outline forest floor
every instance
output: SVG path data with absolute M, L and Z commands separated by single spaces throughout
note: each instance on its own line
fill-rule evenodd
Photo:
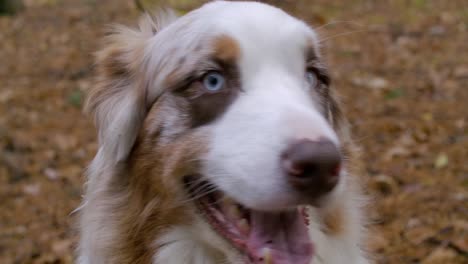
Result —
M 370 245 L 378 263 L 468 264 L 468 2 L 464 0 L 439 1 L 411 0 L 378 1 L 300 0 L 271 1 L 275 4 L 304 19 L 317 29 L 321 36 L 334 85 L 341 95 L 362 155 L 367 192 L 372 195 L 369 211 L 372 232 Z M 72 263 L 73 249 L 76 245 L 75 216 L 72 212 L 80 203 L 84 180 L 83 172 L 96 150 L 95 130 L 89 118 L 83 115 L 81 108 L 85 92 L 93 83 L 93 51 L 97 50 L 106 25 L 116 22 L 134 26 L 138 12 L 133 1 L 126 0 L 25 0 L 25 8 L 14 16 L 0 16 L 0 263 Z M 165 1 L 182 13 L 198 6 L 200 1 Z

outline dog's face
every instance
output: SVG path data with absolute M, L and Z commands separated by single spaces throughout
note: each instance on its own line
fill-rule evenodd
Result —
M 302 22 L 273 7 L 251 2 L 232 3 L 220 1 L 209 4 L 177 20 L 150 37 L 139 36 L 134 32 L 133 40 L 102 55 L 104 80 L 105 84 L 90 97 L 90 107 L 96 114 L 100 132 L 102 159 L 112 163 L 127 163 L 147 184 L 145 193 L 150 192 L 149 196 L 165 196 L 166 203 L 179 204 L 188 218 L 203 219 L 215 233 L 240 251 L 242 256 L 254 263 L 309 263 L 313 254 L 312 243 L 307 233 L 305 205 L 321 206 L 338 191 L 343 173 L 340 136 L 338 132 L 338 108 L 329 91 L 329 79 L 320 59 L 316 33 Z

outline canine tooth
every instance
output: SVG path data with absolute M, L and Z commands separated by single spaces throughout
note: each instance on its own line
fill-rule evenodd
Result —
M 243 218 L 237 222 L 237 225 L 239 229 L 242 234 L 247 235 L 250 233 L 250 227 L 248 222 L 247 219 Z
M 232 206 L 233 206 L 234 203 L 230 198 L 224 197 L 222 201 L 222 205 L 223 209 L 227 210 L 229 208 Z
M 263 248 L 262 252 L 263 262 L 265 264 L 272 264 L 272 253 L 270 248 Z
M 241 218 L 241 213 L 238 208 L 235 204 L 232 204 L 227 207 L 227 215 L 232 218 L 234 219 L 238 219 Z
M 222 196 L 224 197 L 222 199 L 223 203 L 228 204 L 232 204 L 233 202 L 234 201 L 230 198 L 226 196 Z

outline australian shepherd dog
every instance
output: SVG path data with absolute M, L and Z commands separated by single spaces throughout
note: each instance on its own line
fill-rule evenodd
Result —
M 77 263 L 82 264 L 125 263 L 152 264 L 361 264 L 370 262 L 364 251 L 364 238 L 362 203 L 358 179 L 351 171 L 354 153 L 345 118 L 330 84 L 330 79 L 321 57 L 317 33 L 303 22 L 274 7 L 256 2 L 213 1 L 179 18 L 167 11 L 156 16 L 144 15 L 137 29 L 115 26 L 97 56 L 97 82 L 89 94 L 86 109 L 94 118 L 98 131 L 99 148 L 87 172 L 86 194 L 80 212 L 80 239 Z

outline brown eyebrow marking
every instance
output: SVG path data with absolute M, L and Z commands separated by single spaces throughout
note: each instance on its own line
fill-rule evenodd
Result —
M 214 39 L 214 53 L 213 55 L 215 58 L 224 62 L 233 63 L 239 61 L 240 56 L 241 52 L 240 47 L 237 41 L 231 37 L 226 35 L 222 35 L 217 37 Z
M 306 60 L 309 62 L 310 61 L 315 61 L 319 59 L 317 52 L 316 42 L 312 39 L 308 37 L 305 49 Z
M 172 87 L 184 85 L 191 80 L 194 76 L 192 76 L 195 71 L 201 68 L 200 64 L 219 64 L 220 68 L 236 68 L 235 65 L 239 60 L 241 52 L 238 42 L 230 36 L 224 34 L 214 38 L 211 43 L 212 51 L 207 54 L 203 51 L 203 45 L 201 44 L 197 45 L 194 50 L 199 49 L 198 53 L 200 53 L 196 59 L 198 62 L 192 68 L 187 68 L 185 64 L 188 60 L 187 56 L 180 57 L 177 61 L 176 67 L 168 73 L 164 84 L 168 87 Z M 207 68 L 217 68 L 219 67 L 208 67 L 204 65 Z M 177 54 L 177 51 L 172 52 Z

